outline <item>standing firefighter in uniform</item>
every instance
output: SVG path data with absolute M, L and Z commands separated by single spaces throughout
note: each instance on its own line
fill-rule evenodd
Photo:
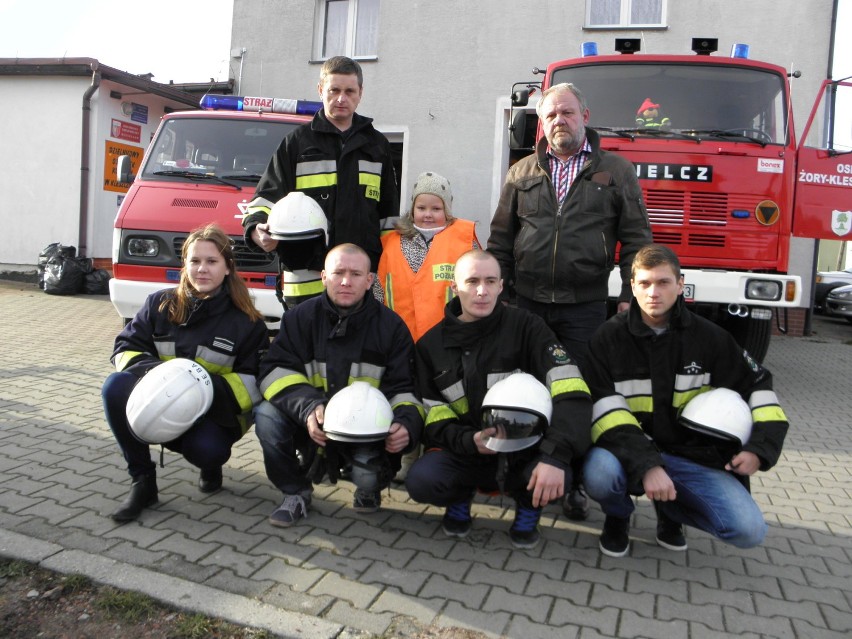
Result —
M 371 272 L 376 273 L 382 248 L 380 238 L 381 232 L 392 228 L 399 211 L 398 192 L 389 143 L 385 137 L 373 128 L 371 119 L 355 113 L 363 92 L 363 73 L 356 61 L 337 55 L 323 63 L 318 90 L 324 106 L 309 123 L 302 125 L 286 136 L 271 159 L 250 203 L 243 221 L 246 243 L 263 251 L 278 253 L 282 270 L 291 272 L 285 280 L 285 294 L 288 288 L 296 293 L 293 297 L 306 298 L 321 294 L 323 288 L 318 276 L 323 267 L 324 255 L 306 255 L 303 260 L 288 254 L 287 244 L 281 243 L 270 234 L 268 219 L 273 205 L 292 191 L 301 191 L 315 200 L 325 213 L 328 224 L 328 249 L 342 243 L 352 243 L 364 249 L 370 258 Z M 292 275 L 297 271 L 313 272 L 300 277 Z

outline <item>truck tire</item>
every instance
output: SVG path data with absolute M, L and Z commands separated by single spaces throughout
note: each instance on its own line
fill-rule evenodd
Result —
M 750 317 L 729 316 L 725 321 L 724 326 L 734 337 L 738 344 L 742 346 L 754 360 L 762 363 L 768 351 L 771 335 L 771 319 L 757 319 Z

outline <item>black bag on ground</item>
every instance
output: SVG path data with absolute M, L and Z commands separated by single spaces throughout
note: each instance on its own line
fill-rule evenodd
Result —
M 39 255 L 37 267 L 38 279 L 38 288 L 44 289 L 45 270 L 47 262 L 54 256 L 60 256 L 64 258 L 76 258 L 76 247 L 72 246 L 64 246 L 60 243 L 51 243 L 43 249 Z
M 45 265 L 44 280 L 44 293 L 55 295 L 73 295 L 84 291 L 86 275 L 92 271 L 92 264 L 90 260 L 73 257 L 67 257 L 58 254 L 50 257 Z
M 92 295 L 105 295 L 109 294 L 109 281 L 111 278 L 109 271 L 102 269 L 94 269 L 85 276 L 85 293 Z

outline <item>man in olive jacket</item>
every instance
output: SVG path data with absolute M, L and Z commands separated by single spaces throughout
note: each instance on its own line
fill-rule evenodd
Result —
M 535 153 L 519 161 L 508 172 L 492 222 L 487 248 L 500 262 L 505 287 L 516 292 L 518 306 L 542 316 L 582 370 L 587 365 L 588 343 L 597 328 L 605 321 L 609 277 L 613 268 L 618 243 L 622 288 L 618 300 L 618 311 L 626 309 L 631 298 L 630 276 L 633 254 L 652 240 L 648 218 L 633 164 L 618 155 L 601 150 L 599 135 L 587 125 L 590 113 L 583 95 L 573 84 L 558 84 L 545 90 L 536 109 L 545 135 L 537 142 Z M 565 512 L 571 519 L 585 519 L 588 511 L 587 501 L 576 485 L 566 499 Z

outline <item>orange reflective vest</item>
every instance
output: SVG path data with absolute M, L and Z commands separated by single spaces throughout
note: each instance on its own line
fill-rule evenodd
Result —
M 444 305 L 454 297 L 450 286 L 453 279 L 455 261 L 463 254 L 472 249 L 476 240 L 475 225 L 472 221 L 457 219 L 433 238 L 425 259 L 417 273 L 413 272 L 401 249 L 401 236 L 397 230 L 382 236 L 383 251 L 378 268 L 378 277 L 384 291 L 384 303 L 402 317 L 416 342 L 429 329 L 444 317 Z

